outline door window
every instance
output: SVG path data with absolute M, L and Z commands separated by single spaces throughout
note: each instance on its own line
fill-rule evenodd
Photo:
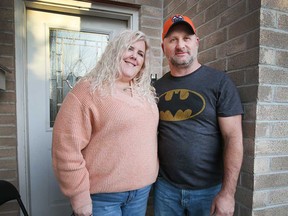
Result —
M 56 116 L 61 106 L 63 100 L 69 91 L 73 88 L 77 81 L 94 67 L 104 51 L 109 40 L 109 34 L 101 34 L 58 29 L 50 29 L 49 33 L 50 67 L 50 127 L 53 127 Z

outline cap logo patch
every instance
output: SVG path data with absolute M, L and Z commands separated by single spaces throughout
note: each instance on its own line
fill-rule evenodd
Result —
M 176 15 L 172 18 L 172 22 L 175 23 L 180 21 L 184 21 L 184 18 L 180 15 Z

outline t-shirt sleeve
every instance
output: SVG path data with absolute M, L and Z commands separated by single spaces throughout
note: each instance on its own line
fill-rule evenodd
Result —
M 217 115 L 221 117 L 226 117 L 243 114 L 243 109 L 238 91 L 235 85 L 232 81 L 228 76 L 229 75 L 224 74 L 223 78 L 220 83 L 219 86 L 218 98 L 217 103 Z

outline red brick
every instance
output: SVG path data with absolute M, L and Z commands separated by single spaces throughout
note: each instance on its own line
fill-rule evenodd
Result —
M 0 54 L 0 56 L 14 56 L 14 45 L 1 45 Z
M 11 137 L 7 138 L 8 137 L 3 138 L 5 137 L 0 137 L 0 147 L 8 147 L 8 146 L 10 147 L 15 146 L 17 145 L 17 141 L 15 137 Z
M 268 30 L 262 29 L 260 33 L 260 44 L 263 46 L 274 48 L 283 49 L 288 50 L 288 43 L 283 43 L 284 41 L 288 41 L 288 34 L 283 32 L 278 32 L 270 30 Z
M 9 8 L 13 9 L 14 5 L 14 1 L 8 0 L 1 0 L 0 3 L 0 7 L 3 8 Z
M 9 22 L 5 20 L 6 21 L 1 21 L 0 24 L 0 32 L 13 32 L 14 30 L 14 23 L 10 21 L 11 22 Z
M 201 62 L 203 64 L 209 63 L 210 62 L 216 60 L 216 49 L 214 48 L 207 51 L 204 51 L 199 53 L 199 62 Z
M 141 15 L 146 16 L 152 17 L 160 19 L 162 19 L 162 10 L 158 8 L 147 6 L 142 6 L 141 9 Z
M 252 66 L 258 65 L 259 54 L 259 50 L 256 48 L 254 49 L 248 50 L 244 52 L 238 54 L 228 58 L 228 70 L 233 70 L 237 69 L 246 68 Z
M 288 120 L 288 114 L 287 116 L 288 110 L 288 106 L 286 105 L 270 104 L 272 105 L 259 104 L 258 107 L 257 112 L 258 120 L 273 121 L 281 121 Z M 287 135 L 288 133 L 286 133 L 286 137 Z
M 3 102 L 16 102 L 16 96 L 15 92 L 11 92 L 3 91 L 1 92 L 0 90 L 0 101 Z
M 263 84 L 284 85 L 287 85 L 288 81 L 288 71 L 283 70 L 283 69 L 267 66 L 262 66 L 258 69 L 260 69 L 259 74 L 259 82 Z
M 14 17 L 14 12 L 12 7 L 11 9 L 5 8 L 0 8 L 1 20 L 9 21 L 13 21 Z
M 288 14 L 279 14 L 278 17 L 278 28 L 283 30 L 288 31 Z
M 275 11 L 269 10 L 265 10 L 264 8 L 261 12 L 261 26 L 273 28 L 276 28 L 276 19 L 277 15 Z
M 162 8 L 162 1 L 148 0 L 133 0 L 135 1 L 134 3 L 141 5 L 153 6 L 154 7 Z
M 275 87 L 275 90 L 274 101 L 277 102 L 287 103 L 288 101 L 288 87 Z
M 0 125 L 16 125 L 16 117 L 15 115 L 11 115 L 5 114 L 7 115 L 0 115 Z
M 215 46 L 225 42 L 227 39 L 227 31 L 226 29 L 222 29 L 218 31 L 217 31 L 206 37 L 205 36 L 204 43 L 204 49 L 208 49 L 212 47 L 216 47 Z
M 288 56 L 288 50 L 284 51 L 276 51 L 275 56 L 275 65 L 280 67 L 287 68 L 288 68 L 288 60 L 287 62 Z
M 0 128 L 0 136 L 9 137 L 16 137 L 16 127 L 14 126 L 3 126 L 1 127 Z
M 228 38 L 230 39 L 234 38 L 238 36 L 254 30 L 259 28 L 260 22 L 260 18 L 259 11 L 256 11 L 244 17 L 236 22 L 235 22 L 228 27 Z
M 225 27 L 226 26 L 239 19 L 244 16 L 246 9 L 246 2 L 244 1 L 242 1 L 232 7 L 230 7 L 226 10 L 220 15 L 220 21 L 219 28 Z
M 265 8 L 275 9 L 281 11 L 288 12 L 288 1 L 284 0 L 272 0 L 274 1 L 268 0 L 262 0 L 261 2 L 261 6 Z

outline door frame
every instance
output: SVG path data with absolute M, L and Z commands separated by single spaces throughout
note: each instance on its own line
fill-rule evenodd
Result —
M 31 201 L 29 192 L 30 190 L 29 161 L 28 147 L 29 143 L 28 132 L 28 119 L 27 96 L 27 59 L 26 55 L 27 51 L 26 24 L 26 9 L 39 9 L 51 12 L 57 12 L 73 14 L 106 17 L 125 20 L 128 22 L 128 27 L 134 30 L 139 30 L 139 8 L 135 7 L 128 7 L 117 5 L 76 1 L 72 0 L 62 0 L 61 4 L 56 0 L 40 0 L 36 1 L 14 0 L 15 24 L 15 69 L 16 91 L 16 96 L 17 134 L 17 144 L 18 174 L 19 190 L 23 201 L 29 212 L 30 212 Z

